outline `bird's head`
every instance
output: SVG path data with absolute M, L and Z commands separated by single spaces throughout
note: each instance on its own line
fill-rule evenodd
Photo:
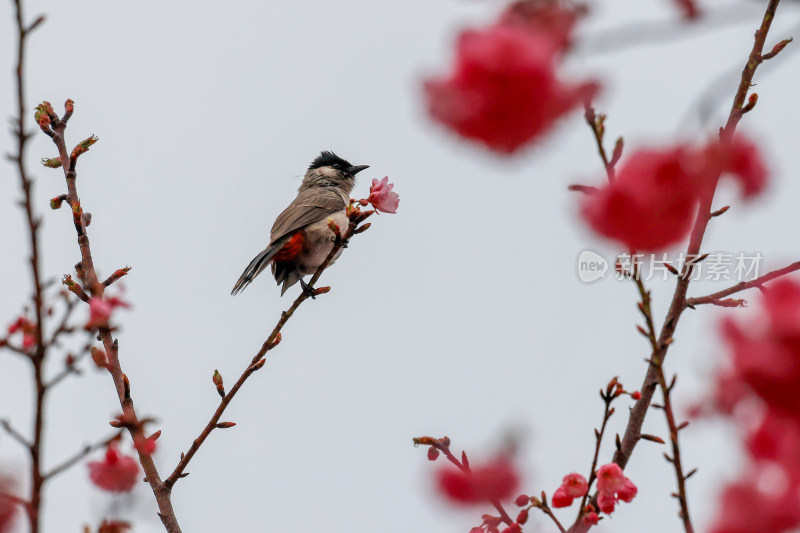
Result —
M 320 155 L 312 161 L 305 175 L 300 188 L 303 189 L 314 187 L 334 187 L 343 189 L 348 196 L 354 187 L 356 173 L 370 167 L 367 165 L 352 165 L 332 152 L 328 151 L 322 151 Z

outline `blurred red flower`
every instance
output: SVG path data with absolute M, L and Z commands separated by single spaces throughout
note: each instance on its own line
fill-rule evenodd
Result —
M 120 454 L 114 443 L 107 448 L 103 461 L 94 461 L 88 463 L 90 478 L 95 485 L 101 489 L 112 492 L 127 492 L 132 490 L 138 480 L 139 472 L 139 465 L 133 457 Z
M 696 19 L 700 17 L 700 11 L 697 5 L 696 0 L 673 0 L 676 5 L 682 12 L 685 19 L 692 20 Z
M 735 484 L 729 485 L 722 494 L 720 507 L 714 521 L 709 529 L 709 533 L 781 533 L 793 530 L 800 524 L 800 494 L 796 485 L 787 485 L 783 487 L 775 487 L 774 491 L 766 492 L 758 489 L 752 479 L 745 479 Z
M 615 181 L 586 197 L 582 207 L 583 216 L 594 230 L 600 234 L 623 243 L 632 250 L 659 250 L 679 241 L 687 235 L 693 221 L 698 193 L 698 183 L 686 171 L 687 151 L 682 146 L 663 150 L 640 150 L 632 154 L 619 169 Z
M 768 178 L 766 167 L 755 145 L 742 136 L 738 136 L 730 143 L 723 146 L 715 141 L 699 148 L 680 145 L 663 149 L 641 149 L 629 156 L 617 170 L 616 179 L 585 198 L 582 207 L 582 215 L 597 233 L 623 243 L 631 250 L 658 251 L 681 241 L 689 232 L 695 217 L 697 203 L 703 192 L 716 185 L 719 175 L 735 179 L 742 186 L 744 198 L 751 198 L 765 189 Z
M 729 346 L 733 365 L 731 379 L 744 384 L 763 400 L 768 408 L 800 421 L 800 403 L 797 398 L 800 385 L 800 283 L 785 277 L 770 283 L 762 299 L 765 316 L 761 323 L 741 322 L 728 318 L 722 322 L 722 333 Z
M 0 496 L 0 533 L 8 533 L 12 531 L 16 517 L 18 504 L 10 499 Z M 9 477 L 0 474 L 0 493 L 13 494 L 16 489 L 14 480 Z
M 519 476 L 507 458 L 499 458 L 488 463 L 471 467 L 471 472 L 467 473 L 450 466 L 440 469 L 437 473 L 437 484 L 440 491 L 453 502 L 465 504 L 475 504 L 484 503 L 490 500 L 506 500 L 513 497 L 519 484 Z
M 118 297 L 104 298 L 95 296 L 89 299 L 90 313 L 90 317 L 85 327 L 89 329 L 108 325 L 110 319 L 113 312 L 116 307 L 130 307 L 129 304 Z
M 36 344 L 36 334 L 37 332 L 35 324 L 23 316 L 19 316 L 15 322 L 8 327 L 8 334 L 12 335 L 18 332 L 22 332 L 22 348 L 26 350 L 33 348 Z
M 117 521 L 112 521 L 104 520 L 101 524 L 98 530 L 98 533 L 125 533 L 131 529 L 131 524 L 127 522 Z
M 458 37 L 455 64 L 449 76 L 426 80 L 424 87 L 429 113 L 435 119 L 464 137 L 481 142 L 494 151 L 510 154 L 544 134 L 557 120 L 595 94 L 599 87 L 594 81 L 573 84 L 561 82 L 557 74 L 557 65 L 574 21 L 562 15 L 553 16 L 560 23 L 549 26 L 536 17 L 524 14 L 520 9 L 512 8 L 494 25 L 483 29 L 465 31 Z

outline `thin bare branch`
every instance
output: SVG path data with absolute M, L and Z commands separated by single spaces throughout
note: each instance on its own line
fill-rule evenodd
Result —
M 43 475 L 44 479 L 47 480 L 65 471 L 79 462 L 96 450 L 107 447 L 111 442 L 119 438 L 121 434 L 121 430 L 116 432 L 112 435 L 104 439 L 93 444 L 86 445 L 78 452 L 62 463 Z
M 800 260 L 788 266 L 768 273 L 753 280 L 745 282 L 741 282 L 731 287 L 703 297 L 688 298 L 685 302 L 686 306 L 691 307 L 704 304 L 716 304 L 721 300 L 733 294 L 752 288 L 762 288 L 764 284 L 775 279 L 793 272 L 800 270 Z
M 24 447 L 29 451 L 32 449 L 33 445 L 29 440 L 13 427 L 7 419 L 0 419 L 0 425 L 10 436 Z

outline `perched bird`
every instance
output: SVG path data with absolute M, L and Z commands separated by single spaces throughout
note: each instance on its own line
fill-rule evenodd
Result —
M 355 182 L 355 175 L 368 167 L 368 165 L 353 165 L 329 151 L 323 151 L 310 165 L 299 188 L 297 197 L 277 218 L 271 230 L 269 245 L 250 262 L 234 286 L 231 294 L 235 295 L 242 290 L 269 265 L 278 285 L 282 284 L 281 295 L 290 287 L 299 281 L 304 290 L 309 289 L 301 277 L 315 272 L 333 248 L 334 234 L 329 227 L 327 221 L 330 217 L 344 230 L 349 222 L 346 211 Z

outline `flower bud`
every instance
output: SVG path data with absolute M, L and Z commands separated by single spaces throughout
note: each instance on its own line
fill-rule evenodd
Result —
M 338 236 L 341 235 L 341 231 L 339 226 L 338 225 L 333 219 L 329 217 L 327 220 L 327 224 L 329 228 L 334 234 Z
M 90 351 L 92 359 L 95 364 L 98 368 L 108 369 L 108 363 L 107 356 L 105 351 L 97 347 L 92 346 Z
M 271 350 L 275 348 L 282 340 L 282 333 L 278 332 L 274 340 L 269 344 L 268 349 L 269 350 Z
M 212 380 L 220 397 L 225 397 L 225 392 L 222 375 L 215 369 Z
M 220 422 L 214 427 L 222 429 L 230 428 L 236 425 L 236 423 L 232 422 Z

